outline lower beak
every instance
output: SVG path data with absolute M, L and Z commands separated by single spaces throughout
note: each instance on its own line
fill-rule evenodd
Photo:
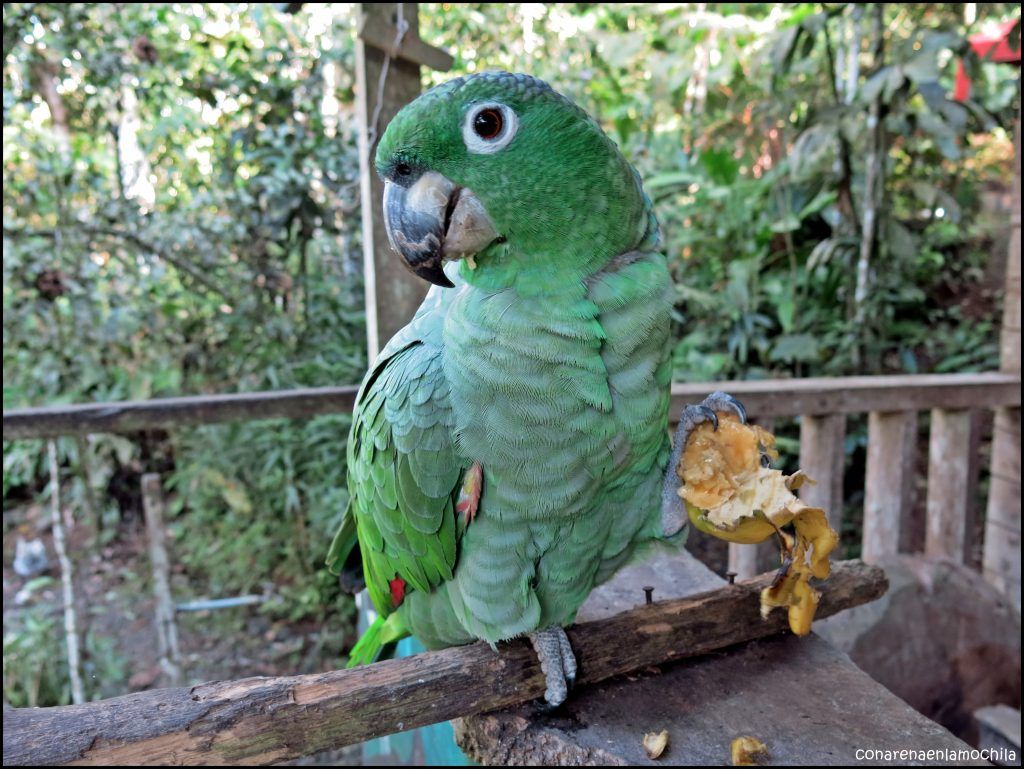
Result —
M 459 187 L 438 172 L 426 172 L 407 188 L 390 181 L 385 182 L 384 199 L 385 222 L 390 244 L 401 256 L 409 269 L 422 278 L 438 286 L 449 287 L 454 286 L 443 271 L 443 262 L 473 256 L 499 237 L 483 205 L 469 189 Z

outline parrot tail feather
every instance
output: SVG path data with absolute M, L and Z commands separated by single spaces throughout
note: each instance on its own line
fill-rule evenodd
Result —
M 363 634 L 349 653 L 349 659 L 345 667 L 350 668 L 374 663 L 389 646 L 393 648 L 393 644 L 410 634 L 397 613 L 386 617 L 378 616 Z

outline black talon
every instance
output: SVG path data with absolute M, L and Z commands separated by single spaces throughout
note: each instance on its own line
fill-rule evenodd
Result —
M 742 425 L 747 423 L 747 416 L 745 408 L 739 401 L 731 396 L 728 396 L 732 405 L 736 412 Z
M 713 430 L 716 432 L 719 426 L 719 421 L 716 412 L 712 409 L 702 404 L 698 407 L 705 420 L 711 422 L 713 426 Z
M 722 391 L 717 391 L 710 394 L 702 403 L 716 410 L 730 410 L 736 413 L 741 423 L 747 424 L 747 416 L 745 408 L 736 398 Z

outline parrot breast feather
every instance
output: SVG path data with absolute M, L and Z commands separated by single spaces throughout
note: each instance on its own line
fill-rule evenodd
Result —
M 454 505 L 464 467 L 453 451 L 451 432 L 453 422 L 446 381 L 441 370 L 440 348 L 421 341 L 413 341 L 382 360 L 369 374 L 358 397 L 348 449 L 350 503 L 346 516 L 353 517 L 360 547 L 366 584 L 375 607 L 384 616 L 394 611 L 407 589 L 428 592 L 452 576 L 456 553 L 456 529 Z

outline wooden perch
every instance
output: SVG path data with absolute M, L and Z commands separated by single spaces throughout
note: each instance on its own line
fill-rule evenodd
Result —
M 41 709 L 4 709 L 4 763 L 41 765 L 82 764 L 271 764 L 446 720 L 524 703 L 542 695 L 545 685 L 537 660 L 527 642 L 520 640 L 504 644 L 498 654 L 482 643 L 380 662 L 367 667 L 309 675 L 216 682 L 193 687 L 147 691 L 93 703 Z M 774 575 L 767 575 L 681 599 L 644 605 L 605 620 L 573 626 L 568 632 L 580 664 L 579 684 L 590 684 L 647 667 L 703 654 L 785 631 L 787 612 L 778 609 L 762 621 L 758 596 Z M 822 593 L 818 618 L 879 598 L 889 586 L 882 570 L 858 561 L 835 563 L 832 576 L 820 586 Z

